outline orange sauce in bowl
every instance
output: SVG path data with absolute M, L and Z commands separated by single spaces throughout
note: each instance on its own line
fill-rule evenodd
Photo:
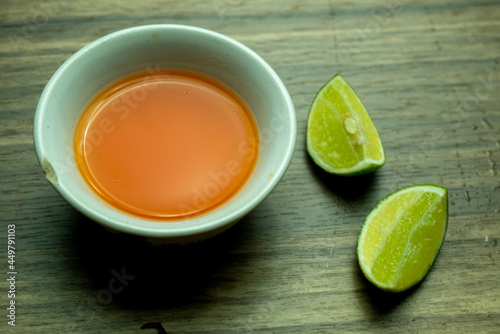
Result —
M 258 155 L 258 133 L 255 121 L 248 107 L 235 93 L 217 81 L 196 73 L 177 70 L 162 70 L 151 73 L 138 73 L 118 81 L 105 89 L 94 98 L 84 110 L 75 130 L 74 141 L 75 158 L 80 172 L 88 184 L 101 198 L 114 207 L 134 215 L 155 219 L 168 220 L 196 216 L 218 207 L 227 201 L 242 188 L 253 171 Z

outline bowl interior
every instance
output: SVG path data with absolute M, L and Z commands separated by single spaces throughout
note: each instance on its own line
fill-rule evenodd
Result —
M 279 182 L 290 162 L 294 149 L 296 133 L 294 109 L 289 94 L 279 78 L 269 65 L 256 54 L 241 44 L 223 35 L 199 28 L 175 25 L 153 25 L 126 29 L 106 36 L 88 45 L 76 53 L 61 66 L 48 83 L 40 99 L 35 118 L 35 144 L 39 160 L 45 170 L 53 170 L 57 179 L 49 178 L 54 186 L 69 203 L 86 215 L 110 228 L 124 232 L 153 237 L 168 237 L 198 234 L 222 227 L 241 218 L 265 198 Z M 173 68 L 193 71 L 210 76 L 226 85 L 239 95 L 249 106 L 257 122 L 261 142 L 256 166 L 253 174 L 239 193 L 219 208 L 200 216 L 176 222 L 165 223 L 143 219 L 123 213 L 104 202 L 90 189 L 82 178 L 76 166 L 73 150 L 73 131 L 82 111 L 90 100 L 105 87 L 123 77 L 134 73 L 147 71 L 153 73 L 157 69 Z

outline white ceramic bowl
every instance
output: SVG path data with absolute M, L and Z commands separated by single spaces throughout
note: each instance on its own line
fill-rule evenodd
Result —
M 150 25 L 130 28 L 107 35 L 89 44 L 70 57 L 56 72 L 46 86 L 37 106 L 34 123 L 34 141 L 39 162 L 47 178 L 59 193 L 75 208 L 86 216 L 112 230 L 142 236 L 155 243 L 162 244 L 180 244 L 196 242 L 218 234 L 233 225 L 268 196 L 284 175 L 293 155 L 296 138 L 296 121 L 294 108 L 290 97 L 282 81 L 269 65 L 253 51 L 235 40 L 215 32 L 195 27 L 179 25 Z M 258 159 L 252 175 L 241 190 L 225 204 L 203 215 L 178 221 L 160 222 L 130 215 L 107 204 L 90 189 L 76 166 L 72 144 L 75 125 L 86 104 L 106 86 L 129 74 L 165 68 L 175 68 L 193 71 L 210 76 L 223 83 L 241 96 L 251 109 L 257 122 L 261 142 Z

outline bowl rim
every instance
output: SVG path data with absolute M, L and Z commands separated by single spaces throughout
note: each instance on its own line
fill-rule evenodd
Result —
M 65 75 L 70 68 L 90 51 L 103 43 L 116 38 L 145 31 L 179 31 L 195 33 L 220 40 L 231 45 L 249 56 L 263 67 L 265 71 L 277 86 L 282 97 L 287 103 L 283 106 L 290 123 L 287 133 L 286 142 L 287 146 L 282 148 L 283 156 L 276 168 L 273 176 L 263 189 L 259 190 L 258 194 L 242 207 L 229 211 L 223 218 L 210 222 L 188 226 L 187 222 L 197 217 L 188 218 L 175 222 L 166 222 L 142 218 L 135 216 L 133 220 L 140 220 L 157 223 L 153 229 L 148 223 L 143 225 L 127 222 L 121 222 L 108 218 L 102 211 L 94 208 L 90 205 L 86 205 L 75 196 L 70 189 L 60 182 L 55 182 L 46 174 L 47 178 L 60 195 L 73 207 L 84 215 L 104 226 L 117 231 L 141 236 L 157 238 L 172 238 L 193 236 L 228 227 L 243 217 L 256 207 L 274 190 L 285 174 L 292 160 L 296 144 L 297 130 L 295 109 L 291 98 L 284 84 L 272 67 L 260 56 L 254 51 L 240 42 L 223 34 L 207 29 L 188 25 L 176 24 L 153 24 L 130 27 L 116 31 L 101 37 L 84 46 L 72 55 L 60 66 L 47 83 L 42 93 L 36 108 L 34 120 L 34 141 L 36 154 L 42 170 L 46 173 L 46 151 L 44 147 L 44 129 L 42 125 L 45 115 L 49 98 L 58 81 Z M 130 217 L 125 213 L 119 210 L 126 217 Z

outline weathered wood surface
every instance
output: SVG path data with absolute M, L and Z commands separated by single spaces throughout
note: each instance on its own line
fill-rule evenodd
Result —
M 39 333 L 155 333 L 155 329 L 139 329 L 147 322 L 161 322 L 167 333 L 338 333 L 343 332 L 498 333 L 500 329 L 500 176 L 498 172 L 500 164 L 500 2 L 492 0 L 394 1 L 251 1 L 247 0 L 163 1 L 2 0 L 0 4 L 0 237 L 0 301 L 0 332 Z M 44 86 L 63 61 L 86 44 L 106 34 L 126 27 L 156 23 L 178 23 L 204 27 L 229 35 L 255 50 L 277 71 L 290 92 L 296 108 L 299 130 L 295 155 L 287 174 L 272 194 L 255 211 L 223 235 L 195 247 L 157 250 L 124 235 L 111 235 L 75 211 L 53 189 L 44 178 L 35 157 L 32 135 L 34 110 Z M 361 275 L 355 254 L 356 240 L 363 218 L 382 197 L 404 186 L 426 183 L 440 184 L 448 188 L 450 199 L 449 227 L 444 245 L 428 277 L 415 289 L 400 295 L 387 295 L 372 287 Z M 327 176 L 315 167 L 304 150 L 307 111 L 318 88 L 339 71 L 359 93 L 381 135 L 387 154 L 387 164 L 373 176 L 346 179 Z M 8 326 L 7 225 L 16 225 L 16 328 Z

